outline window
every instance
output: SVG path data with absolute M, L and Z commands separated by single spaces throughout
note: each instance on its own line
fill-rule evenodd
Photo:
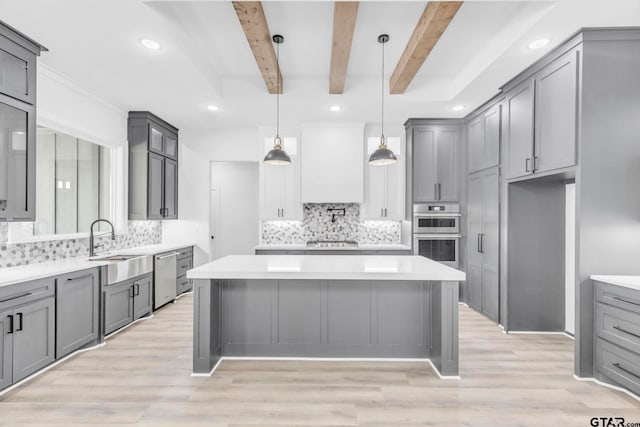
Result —
M 113 181 L 113 171 L 118 159 L 114 156 L 118 150 L 103 146 L 60 132 L 44 127 L 38 127 L 36 137 L 36 220 L 32 223 L 15 223 L 10 225 L 10 241 L 41 240 L 51 238 L 74 237 L 69 235 L 88 233 L 92 221 L 98 218 L 114 220 Z M 109 227 L 103 223 L 96 227 L 96 231 L 106 231 Z

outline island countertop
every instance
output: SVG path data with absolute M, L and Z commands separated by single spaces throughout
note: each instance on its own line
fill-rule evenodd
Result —
M 193 279 L 272 279 L 276 280 L 297 279 L 326 280 L 419 280 L 442 281 L 465 281 L 466 273 L 421 256 L 364 255 L 231 255 L 187 271 L 187 277 Z

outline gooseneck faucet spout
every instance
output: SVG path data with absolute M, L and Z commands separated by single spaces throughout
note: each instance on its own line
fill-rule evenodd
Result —
M 94 221 L 93 221 L 90 226 L 89 249 L 89 253 L 90 257 L 91 257 L 95 256 L 94 235 L 94 225 L 100 222 L 106 222 L 111 228 L 111 240 L 115 240 L 115 230 L 113 225 L 109 220 L 105 219 L 98 219 Z

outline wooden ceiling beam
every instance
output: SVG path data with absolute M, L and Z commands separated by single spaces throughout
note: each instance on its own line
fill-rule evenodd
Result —
M 334 5 L 333 26 L 332 47 L 329 90 L 329 94 L 342 94 L 344 89 L 355 26 L 359 2 L 355 1 L 336 1 Z
M 395 94 L 400 94 L 404 93 L 422 65 L 439 40 L 462 5 L 462 1 L 429 1 L 406 47 L 390 79 L 390 93 Z
M 280 79 L 280 93 L 283 93 L 283 85 L 282 76 L 278 65 L 275 51 L 262 4 L 260 1 L 233 1 L 233 6 L 240 22 L 256 62 L 261 73 L 269 93 L 275 95 L 278 91 L 278 79 Z

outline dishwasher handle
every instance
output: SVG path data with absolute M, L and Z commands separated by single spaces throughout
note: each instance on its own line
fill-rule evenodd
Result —
M 161 256 L 156 256 L 156 260 L 161 260 L 167 258 L 176 256 L 176 258 L 179 254 L 179 252 L 173 252 L 173 253 Z

